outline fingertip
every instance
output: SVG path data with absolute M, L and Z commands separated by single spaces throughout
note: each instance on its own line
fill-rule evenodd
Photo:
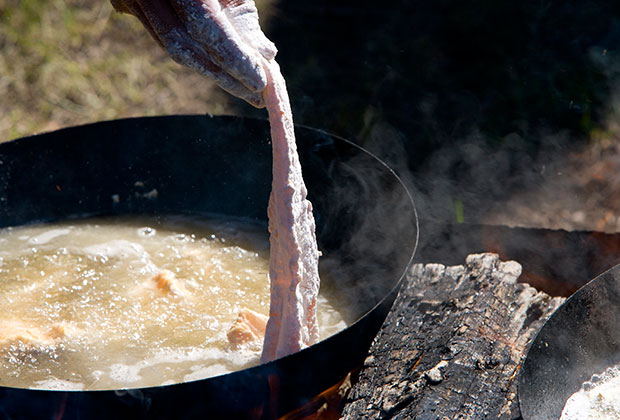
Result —
M 244 98 L 244 100 L 253 106 L 259 109 L 261 109 L 265 107 L 265 103 L 263 98 L 261 94 L 251 94 Z
M 263 67 L 260 62 L 255 62 L 254 67 L 255 73 L 251 77 L 245 78 L 244 83 L 252 92 L 259 93 L 263 91 L 266 87 L 268 82 L 266 73 Z
M 263 57 L 269 61 L 273 60 L 276 56 L 278 51 L 274 43 L 269 40 L 265 37 L 265 42 L 260 45 L 258 49 L 260 53 Z
M 261 56 L 269 61 L 275 58 L 278 51 L 275 45 L 260 29 L 258 26 L 255 30 L 246 32 L 241 32 L 240 35 L 243 40 L 253 49 L 257 51 Z

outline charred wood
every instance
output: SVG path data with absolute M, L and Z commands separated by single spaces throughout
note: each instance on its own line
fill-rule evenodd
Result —
M 529 344 L 545 321 L 564 299 L 551 297 L 517 281 L 522 267 L 514 261 L 502 262 L 496 254 L 477 254 L 467 256 L 465 265 L 448 267 L 440 264 L 417 264 L 412 267 L 401 292 L 376 339 L 364 364 L 348 396 L 341 420 L 366 419 L 514 419 L 520 417 L 517 399 L 516 378 Z

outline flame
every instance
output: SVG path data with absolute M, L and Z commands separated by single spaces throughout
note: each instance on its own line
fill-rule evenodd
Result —
M 279 420 L 338 420 L 344 407 L 345 397 L 351 387 L 351 379 L 359 370 L 348 374 L 347 376 L 337 383 L 319 394 L 303 406 L 290 412 L 279 418 Z

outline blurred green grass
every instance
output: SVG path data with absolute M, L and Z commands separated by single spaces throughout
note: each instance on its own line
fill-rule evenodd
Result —
M 146 115 L 188 113 L 232 113 L 243 104 L 223 92 L 210 81 L 170 60 L 165 53 L 151 38 L 134 17 L 115 12 L 108 0 L 0 0 L 0 141 L 67 126 L 117 118 Z

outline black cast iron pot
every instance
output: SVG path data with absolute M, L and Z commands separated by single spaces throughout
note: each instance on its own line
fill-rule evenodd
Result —
M 602 374 L 608 367 L 620 364 L 620 265 L 617 265 L 594 279 L 580 289 L 558 308 L 545 324 L 532 343 L 520 373 L 518 389 L 521 412 L 524 420 L 558 420 L 567 401 L 573 393 L 579 391 L 583 382 L 588 380 L 595 374 Z
M 413 256 L 418 232 L 414 205 L 403 184 L 387 166 L 353 144 L 316 130 L 297 128 L 297 138 L 304 176 L 314 208 L 319 246 L 325 256 L 321 260 L 321 275 L 343 299 L 355 305 L 359 318 L 351 326 L 330 338 L 290 356 L 250 369 L 197 381 L 165 386 L 135 389 L 102 391 L 41 391 L 0 387 L 0 418 L 87 419 L 274 418 L 302 405 L 315 395 L 336 383 L 363 361 L 370 344 L 393 302 L 405 271 Z M 268 122 L 230 117 L 172 116 L 111 121 L 70 128 L 0 144 L 0 227 L 99 215 L 128 214 L 168 215 L 212 213 L 265 221 L 271 181 L 271 151 Z

